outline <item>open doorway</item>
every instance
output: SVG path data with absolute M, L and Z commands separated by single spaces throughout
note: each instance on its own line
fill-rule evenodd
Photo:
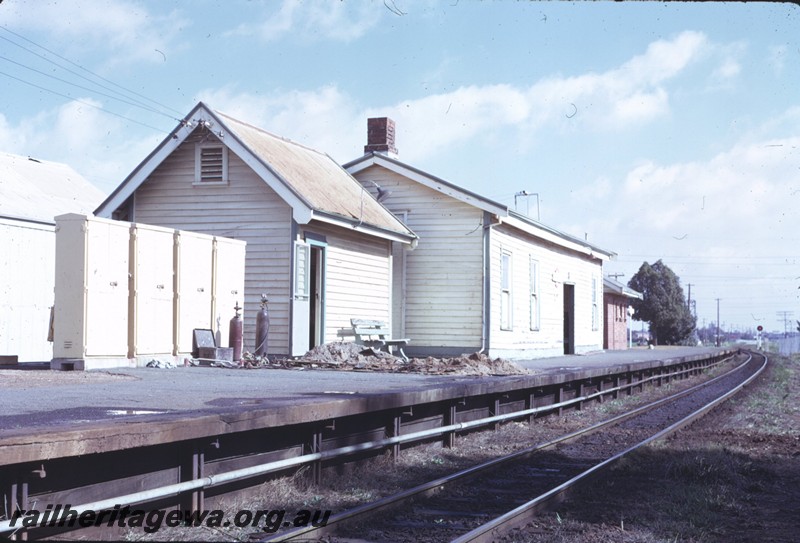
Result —
M 324 343 L 324 281 L 325 259 L 325 246 L 311 243 L 310 274 L 310 284 L 311 288 L 310 297 L 309 334 L 309 350 Z
M 291 339 L 291 356 L 301 356 L 314 347 L 323 343 L 324 339 L 325 315 L 325 252 L 326 244 L 323 239 L 319 240 L 307 233 L 305 241 L 298 241 L 294 242 L 295 252 L 293 266 L 294 270 Z
M 564 355 L 575 354 L 575 301 L 574 290 L 575 286 L 571 284 L 564 284 L 563 301 L 564 299 L 563 310 L 564 315 L 563 324 L 564 328 L 563 332 L 564 336 Z

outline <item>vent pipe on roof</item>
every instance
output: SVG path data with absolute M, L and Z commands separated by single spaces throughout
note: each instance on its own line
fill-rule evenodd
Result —
M 393 120 L 387 117 L 380 118 L 369 118 L 367 124 L 367 144 L 364 148 L 364 153 L 377 152 L 395 158 L 398 156 L 398 151 L 395 145 L 395 124 Z

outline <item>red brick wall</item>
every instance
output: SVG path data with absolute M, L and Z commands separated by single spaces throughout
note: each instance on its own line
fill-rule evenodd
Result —
M 604 322 L 605 326 L 604 349 L 611 350 L 623 350 L 628 348 L 627 329 L 627 309 L 628 305 L 626 297 L 609 294 L 604 294 Z

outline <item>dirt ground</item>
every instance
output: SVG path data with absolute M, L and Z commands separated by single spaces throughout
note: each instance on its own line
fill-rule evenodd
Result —
M 800 540 L 800 369 L 800 357 L 792 359 L 774 356 L 772 364 L 758 381 L 700 421 L 617 466 L 612 473 L 596 480 L 570 497 L 559 508 L 510 538 L 514 543 L 531 542 L 641 542 L 795 542 Z

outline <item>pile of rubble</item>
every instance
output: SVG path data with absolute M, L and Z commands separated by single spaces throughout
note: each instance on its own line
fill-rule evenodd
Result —
M 335 342 L 316 347 L 300 358 L 270 360 L 265 357 L 258 358 L 249 353 L 244 353 L 241 366 L 248 368 L 319 369 L 354 371 L 367 371 L 397 373 L 415 373 L 431 375 L 508 375 L 527 374 L 531 372 L 508 360 L 490 358 L 484 354 L 476 353 L 450 358 L 413 358 L 407 361 L 383 351 L 348 342 Z

